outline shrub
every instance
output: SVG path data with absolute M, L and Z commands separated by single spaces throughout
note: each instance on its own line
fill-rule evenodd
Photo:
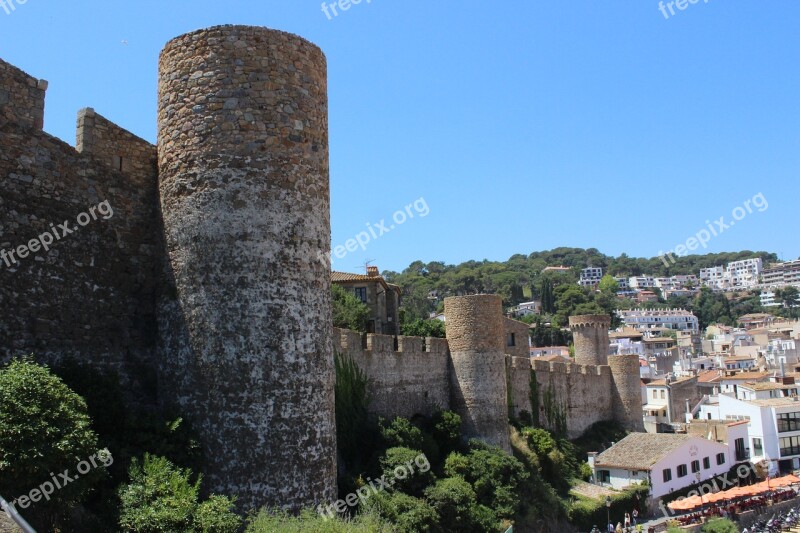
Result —
M 424 440 L 422 430 L 415 426 L 406 418 L 398 417 L 387 424 L 385 420 L 381 419 L 380 424 L 381 435 L 387 447 L 387 448 L 402 447 L 416 449 L 422 449 Z
M 738 533 L 738 529 L 734 522 L 727 519 L 721 518 L 712 520 L 706 524 L 701 529 L 701 533 Z
M 455 531 L 494 531 L 498 529 L 499 522 L 491 510 L 478 504 L 475 492 L 468 482 L 459 477 L 451 477 L 437 481 L 435 485 L 427 489 L 425 493 L 428 500 L 439 516 L 439 523 L 447 526 L 448 530 Z
M 192 473 L 190 469 L 183 469 L 176 467 L 167 459 L 146 454 L 141 466 L 137 460 L 133 461 L 130 468 L 130 483 L 121 487 L 119 493 L 121 502 L 120 527 L 124 532 L 145 533 L 165 531 L 217 533 L 233 533 L 238 530 L 242 520 L 232 512 L 233 502 L 225 496 L 213 496 L 201 505 L 198 501 L 201 479 L 191 482 Z
M 570 523 L 581 529 L 590 530 L 593 524 L 606 523 L 607 510 L 604 500 L 599 500 L 577 497 L 575 501 L 570 507 L 568 513 Z M 611 502 L 610 515 L 613 523 L 623 522 L 625 512 L 637 507 L 641 502 L 645 502 L 649 492 L 649 487 L 643 485 L 630 488 L 612 497 Z
M 393 533 L 393 529 L 389 525 L 382 523 L 378 517 L 369 513 L 360 515 L 352 520 L 343 520 L 338 518 L 330 519 L 323 517 L 312 511 L 305 511 L 298 518 L 282 512 L 269 512 L 263 509 L 258 515 L 251 519 L 246 530 L 247 533 L 273 533 L 277 532 L 284 533 Z
M 383 475 L 392 488 L 411 495 L 421 495 L 425 488 L 436 479 L 427 460 L 423 461 L 419 458 L 423 455 L 419 451 L 396 446 L 386 451 L 380 462 Z M 420 461 L 422 465 L 418 465 L 416 461 Z
M 396 527 L 399 533 L 432 533 L 440 531 L 438 524 L 438 516 L 436 510 L 424 500 L 398 492 L 393 493 L 383 492 L 378 492 L 367 502 L 367 508 L 373 511 Z
M 68 470 L 74 476 L 77 463 L 88 460 L 98 452 L 97 436 L 91 428 L 86 403 L 47 368 L 26 359 L 13 361 L 0 371 L 0 493 L 10 498 L 21 497 L 55 477 L 52 473 Z M 83 500 L 92 486 L 105 474 L 103 468 L 93 468 L 88 472 L 57 490 L 45 500 L 35 503 L 26 511 L 27 506 L 17 502 L 17 507 L 41 529 L 50 530 L 66 516 L 73 505 Z
M 520 510 L 521 502 L 518 491 L 520 486 L 528 479 L 529 475 L 520 461 L 506 453 L 501 449 L 473 441 L 470 445 L 474 448 L 466 455 L 455 452 L 446 459 L 444 471 L 447 476 L 459 476 L 469 483 L 475 491 L 477 502 L 493 510 L 498 517 L 510 519 Z
M 459 448 L 461 443 L 461 434 L 462 418 L 457 414 L 450 411 L 442 411 L 434 415 L 432 423 L 432 433 L 442 453 L 446 454 Z
M 351 292 L 336 284 L 332 284 L 332 301 L 333 323 L 334 327 L 357 331 L 362 333 L 366 332 L 371 314 L 368 306 Z

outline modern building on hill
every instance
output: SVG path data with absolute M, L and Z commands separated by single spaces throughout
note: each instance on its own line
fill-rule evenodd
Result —
M 589 464 L 593 471 L 595 483 L 618 490 L 645 482 L 649 484 L 651 498 L 658 498 L 728 471 L 733 464 L 729 449 L 727 445 L 693 435 L 685 434 L 666 434 L 632 433 L 600 454 L 589 453 Z
M 399 312 L 402 290 L 399 286 L 388 283 L 379 273 L 378 266 L 369 266 L 366 275 L 332 271 L 331 278 L 332 283 L 336 284 L 351 292 L 369 307 L 371 314 L 368 325 L 368 332 L 392 335 L 399 335 Z
M 753 258 L 731 262 L 726 267 L 720 266 L 713 267 L 700 270 L 700 279 L 703 284 L 716 291 L 729 291 L 744 290 L 753 288 L 759 285 L 763 268 L 762 260 L 759 258 Z
M 536 315 L 541 314 L 541 301 L 533 300 L 534 301 L 520 303 L 516 306 L 512 307 L 509 311 L 513 317 L 521 317 L 536 314 Z
M 634 309 L 630 310 L 621 310 L 617 312 L 624 325 L 642 331 L 646 331 L 656 329 L 660 330 L 667 329 L 683 331 L 688 330 L 694 333 L 699 333 L 699 322 L 697 317 L 690 312 L 682 309 L 669 309 L 665 310 L 647 309 Z
M 761 286 L 765 288 L 778 288 L 790 285 L 800 286 L 800 259 L 797 260 L 770 265 L 770 267 L 763 270 L 761 274 Z
M 579 285 L 586 287 L 596 287 L 602 279 L 603 275 L 603 269 L 598 267 L 588 267 L 581 270 L 581 273 L 579 281 Z

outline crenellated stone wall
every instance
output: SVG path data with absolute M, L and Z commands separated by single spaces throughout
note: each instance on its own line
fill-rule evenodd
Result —
M 410 418 L 419 414 L 429 416 L 439 411 L 450 409 L 450 392 L 448 366 L 448 348 L 446 339 L 398 336 L 395 346 L 395 337 L 376 334 L 363 335 L 356 332 L 334 328 L 334 348 L 339 354 L 356 362 L 369 378 L 370 413 L 375 416 L 393 418 L 398 416 Z

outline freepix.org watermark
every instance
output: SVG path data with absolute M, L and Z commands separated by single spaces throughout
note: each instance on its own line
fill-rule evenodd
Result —
M 679 244 L 673 249 L 667 252 L 660 251 L 658 256 L 667 267 L 677 262 L 675 256 L 682 257 L 686 255 L 691 251 L 695 251 L 700 247 L 706 249 L 712 238 L 720 235 L 735 226 L 737 222 L 741 221 L 754 211 L 763 212 L 768 209 L 769 204 L 763 193 L 759 193 L 745 201 L 742 206 L 738 206 L 732 210 L 731 216 L 733 220 L 729 220 L 722 216 L 713 222 L 706 220 L 706 227 L 700 230 L 694 235 L 690 237 L 683 243 Z
M 420 197 L 400 210 L 393 213 L 391 221 L 387 222 L 385 218 L 376 223 L 366 223 L 367 231 L 361 231 L 353 237 L 348 239 L 344 243 L 332 247 L 332 251 L 328 253 L 320 252 L 318 258 L 323 264 L 332 266 L 334 262 L 333 258 L 342 259 L 349 253 L 359 250 L 365 251 L 369 243 L 376 240 L 412 219 L 417 215 L 422 219 L 430 213 L 430 209 L 424 197 Z
M 688 492 L 686 496 L 677 498 L 675 501 L 680 501 L 697 496 L 706 496 L 710 494 L 730 489 L 738 484 L 739 480 L 748 479 L 756 474 L 756 468 L 751 464 L 741 464 L 736 467 L 735 473 L 738 478 L 730 480 L 730 471 L 719 475 L 701 484 L 695 489 Z M 664 516 L 668 518 L 676 513 L 670 509 L 664 504 L 663 499 L 659 499 L 658 506 Z
M 27 495 L 23 495 L 12 501 L 10 505 L 14 507 L 18 506 L 24 510 L 32 504 L 40 501 L 44 498 L 47 502 L 55 492 L 62 489 L 83 475 L 87 474 L 93 469 L 97 468 L 101 465 L 106 468 L 112 465 L 114 460 L 108 449 L 103 449 L 90 456 L 87 460 L 83 460 L 78 463 L 75 468 L 78 473 L 71 473 L 70 469 L 66 469 L 61 473 L 58 474 L 50 473 L 51 481 L 46 481 L 30 491 Z
M 25 5 L 29 0 L 0 0 L 0 9 L 3 9 L 7 15 L 11 15 L 16 9 L 16 4 Z
M 317 508 L 318 513 L 326 520 L 333 518 L 337 514 L 341 514 L 345 512 L 348 507 L 356 507 L 359 503 L 362 505 L 371 497 L 375 494 L 381 491 L 392 487 L 398 479 L 402 480 L 415 473 L 415 466 L 423 473 L 428 472 L 431 467 L 429 460 L 424 454 L 420 454 L 411 461 L 396 467 L 392 473 L 392 477 L 387 480 L 387 475 L 383 475 L 378 480 L 373 480 L 367 477 L 367 484 L 356 490 L 356 492 L 348 494 L 345 498 L 327 506 L 320 504 Z
M 338 16 L 340 12 L 348 11 L 353 5 L 359 5 L 362 1 L 366 1 L 367 4 L 370 4 L 372 0 L 339 0 L 332 2 L 322 2 L 322 10 L 329 20 L 333 20 L 333 18 Z
M 667 20 L 676 14 L 675 9 L 682 11 L 686 10 L 688 6 L 700 3 L 700 0 L 680 0 L 668 1 L 666 2 L 662 0 L 658 5 L 659 10 Z M 703 0 L 703 3 L 708 4 L 709 0 Z
M 35 253 L 41 250 L 47 252 L 52 244 L 73 233 L 79 229 L 98 219 L 99 214 L 104 221 L 110 219 L 115 213 L 107 200 L 95 206 L 91 207 L 85 212 L 80 213 L 76 218 L 77 225 L 70 226 L 70 221 L 65 221 L 60 224 L 50 224 L 50 229 L 31 240 L 26 244 L 20 245 L 15 248 L 0 250 L 0 267 L 4 264 L 7 268 L 11 268 L 21 260 L 27 258 L 31 253 Z

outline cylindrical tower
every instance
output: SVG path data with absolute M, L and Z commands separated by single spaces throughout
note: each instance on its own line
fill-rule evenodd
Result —
M 451 402 L 453 410 L 462 417 L 464 431 L 467 436 L 476 438 L 511 452 L 508 422 L 507 387 L 505 361 L 505 331 L 502 310 L 502 298 L 495 295 L 474 295 L 445 298 L 446 333 L 451 356 Z
M 159 188 L 167 254 L 166 287 L 159 302 L 160 380 L 164 399 L 182 409 L 200 435 L 206 462 L 204 473 L 212 491 L 238 495 L 242 508 L 269 506 L 294 510 L 336 500 L 336 456 L 329 261 L 330 240 L 328 136 L 326 61 L 320 48 L 294 35 L 258 27 L 220 26 L 183 35 L 169 42 L 161 53 L 159 66 L 158 117 Z
M 636 353 L 627 355 L 613 355 L 608 357 L 608 364 L 611 368 L 612 382 L 612 408 L 614 419 L 630 431 L 644 432 L 641 391 L 640 368 L 639 357 Z
M 610 317 L 605 315 L 582 315 L 569 317 L 569 325 L 573 335 L 575 351 L 575 362 L 584 365 L 606 365 L 610 346 L 608 330 L 609 332 L 611 321 Z

